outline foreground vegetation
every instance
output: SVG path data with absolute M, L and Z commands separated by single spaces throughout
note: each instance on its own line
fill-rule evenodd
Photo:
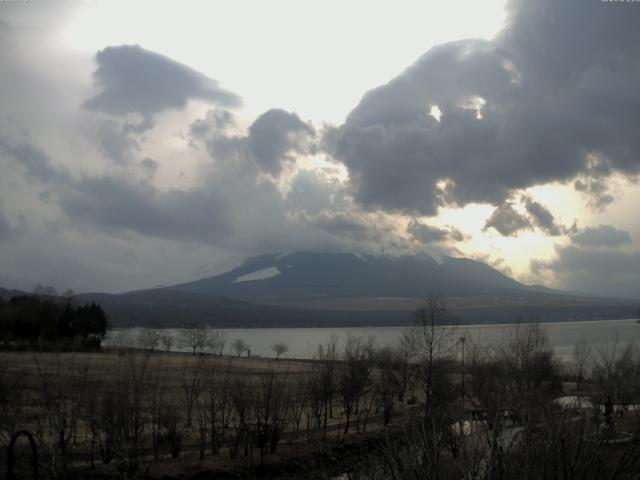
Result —
M 246 345 L 233 345 L 234 355 L 225 355 L 229 347 L 221 336 L 195 329 L 182 340 L 190 343 L 190 353 L 164 352 L 160 334 L 146 331 L 139 341 L 146 349 L 112 349 L 99 352 L 5 352 L 0 354 L 0 443 L 8 445 L 11 433 L 22 428 L 32 432 L 38 445 L 41 478 L 64 478 L 82 476 L 129 478 L 175 476 L 205 478 L 404 478 L 598 479 L 603 478 L 638 478 L 640 455 L 637 439 L 640 410 L 633 407 L 640 396 L 640 355 L 634 346 L 601 351 L 579 341 L 571 363 L 559 363 L 542 328 L 534 323 L 520 326 L 499 345 L 486 345 L 459 336 L 448 326 L 447 310 L 441 299 L 430 299 L 415 315 L 415 324 L 396 346 L 378 346 L 372 338 L 334 338 L 319 348 L 313 360 L 304 362 L 281 358 L 287 346 L 274 346 L 274 359 L 245 358 Z M 29 456 L 20 440 L 15 464 L 27 474 Z M 565 405 L 553 400 L 568 393 L 573 394 Z M 633 434 L 616 443 L 620 430 Z M 2 447 L 2 464 L 6 464 L 6 449 Z

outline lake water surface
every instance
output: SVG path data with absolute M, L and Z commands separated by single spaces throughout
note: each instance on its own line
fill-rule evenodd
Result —
M 311 358 L 320 344 L 326 344 L 334 334 L 341 340 L 349 336 L 374 337 L 379 345 L 397 343 L 406 327 L 355 327 L 353 328 L 287 328 L 223 329 L 229 344 L 234 340 L 240 338 L 250 345 L 251 354 L 268 357 L 273 356 L 270 346 L 277 342 L 282 342 L 288 345 L 289 351 L 288 356 L 295 358 Z M 596 348 L 603 349 L 621 348 L 629 343 L 640 343 L 640 324 L 635 319 L 615 320 L 545 323 L 541 324 L 548 334 L 552 346 L 560 358 L 567 359 L 571 357 L 574 344 L 583 338 Z M 516 325 L 495 324 L 491 325 L 468 325 L 455 327 L 458 335 L 479 340 L 484 343 L 499 344 Z M 143 328 L 131 328 L 129 329 L 117 329 L 110 332 L 105 340 L 105 345 L 134 346 Z M 180 329 L 164 329 L 161 333 L 175 336 L 174 350 L 189 350 L 179 345 Z

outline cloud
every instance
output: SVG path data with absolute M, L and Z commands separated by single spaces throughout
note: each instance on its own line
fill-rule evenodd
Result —
M 98 66 L 94 73 L 95 86 L 102 91 L 86 101 L 83 106 L 88 109 L 118 115 L 133 113 L 140 114 L 144 117 L 150 117 L 165 109 L 182 109 L 190 99 L 199 99 L 227 107 L 240 106 L 241 100 L 237 95 L 220 87 L 218 82 L 191 68 L 162 55 L 144 49 L 137 45 L 110 46 L 98 52 L 95 59 Z
M 347 236 L 357 240 L 363 240 L 370 238 L 372 228 L 360 218 L 354 215 L 347 213 L 334 213 L 325 211 L 317 215 L 305 215 L 304 218 L 308 224 L 318 229 L 337 236 Z
M 199 168 L 199 182 L 188 188 L 160 188 L 152 183 L 152 174 L 158 166 L 155 160 L 145 159 L 136 170 L 129 169 L 117 170 L 102 174 L 74 174 L 53 164 L 52 159 L 37 146 L 24 142 L 19 151 L 29 152 L 28 158 L 35 157 L 38 161 L 21 162 L 17 157 L 17 164 L 22 164 L 27 177 L 47 187 L 48 202 L 59 207 L 69 225 L 76 229 L 87 229 L 117 238 L 126 238 L 136 234 L 149 238 L 198 243 L 250 253 L 303 249 L 332 250 L 353 246 L 358 242 L 379 242 L 386 230 L 378 219 L 367 219 L 351 211 L 336 212 L 332 198 L 338 190 L 316 175 L 310 182 L 326 187 L 327 209 L 309 217 L 301 205 L 295 205 L 284 195 L 273 181 L 259 175 L 260 169 L 246 148 L 220 162 L 209 163 Z
M 393 80 L 367 93 L 342 125 L 325 139 L 330 152 L 348 167 L 357 199 L 365 208 L 432 216 L 444 205 L 461 206 L 473 202 L 499 205 L 522 189 L 554 181 L 567 182 L 581 177 L 576 187 L 600 199 L 593 206 L 603 206 L 611 200 L 602 190 L 602 179 L 614 171 L 631 176 L 640 170 L 640 138 L 636 133 L 640 98 L 637 94 L 640 72 L 640 34 L 637 28 L 640 10 L 630 5 L 611 5 L 601 2 L 543 0 L 535 2 L 509 1 L 506 28 L 493 41 L 465 40 L 434 47 Z M 439 116 L 430 114 L 437 105 Z
M 71 219 L 96 225 L 102 228 L 135 232 L 144 235 L 174 240 L 195 241 L 204 243 L 217 244 L 231 232 L 232 221 L 226 199 L 211 191 L 170 189 L 166 191 L 161 191 L 146 181 L 134 181 L 123 178 L 103 176 L 105 177 L 84 177 L 71 183 L 59 193 L 59 204 Z
M 571 237 L 572 242 L 582 247 L 617 247 L 622 245 L 631 243 L 631 238 L 628 232 L 616 228 L 610 225 L 603 225 L 601 224 L 596 227 L 588 227 Z
M 566 234 L 575 233 L 576 226 L 566 227 L 557 223 L 555 217 L 545 206 L 531 198 L 529 195 L 521 195 L 520 202 L 525 211 L 521 213 L 515 209 L 513 201 L 509 201 L 497 207 L 485 223 L 483 230 L 487 230 L 493 228 L 504 236 L 516 236 L 520 231 L 538 229 L 550 236 L 557 236 Z
M 159 163 L 157 161 L 147 157 L 143 159 L 140 163 L 141 166 L 144 170 L 149 178 L 152 178 L 156 173 L 159 167 Z
M 514 277 L 514 273 L 512 269 L 504 258 L 498 257 L 494 257 L 489 254 L 485 253 L 478 253 L 468 256 L 472 259 L 486 264 L 492 267 L 505 275 L 510 277 Z
M 576 191 L 584 192 L 589 198 L 588 206 L 597 211 L 602 211 L 610 204 L 614 202 L 615 198 L 609 191 L 608 186 L 604 180 L 599 177 L 587 177 L 575 180 L 574 187 Z
M 18 139 L 0 134 L 0 151 L 14 158 L 19 164 L 23 166 L 30 176 L 42 182 L 49 182 L 63 179 L 66 175 L 62 170 L 53 166 L 51 159 L 47 153 L 33 144 L 28 135 Z
M 105 155 L 111 160 L 117 164 L 122 165 L 129 163 L 135 153 L 140 151 L 140 142 L 137 137 L 138 132 L 125 129 L 115 121 L 107 120 L 100 125 L 96 133 L 96 141 L 99 151 Z
M 13 9 L 6 28 L 0 28 L 9 68 L 0 78 L 4 117 L 0 129 L 12 131 L 28 125 L 29 135 L 0 133 L 0 160 L 12 162 L 0 180 L 0 195 L 8 210 L 0 211 L 0 239 L 17 229 L 22 211 L 29 220 L 31 240 L 27 243 L 14 237 L 2 244 L 2 258 L 12 257 L 14 275 L 47 275 L 48 269 L 41 246 L 46 244 L 59 258 L 59 278 L 83 278 L 91 263 L 91 279 L 119 278 L 137 274 L 137 283 L 150 268 L 162 278 L 165 257 L 174 270 L 193 250 L 224 256 L 297 249 L 322 250 L 430 249 L 450 253 L 448 245 L 465 239 L 459 230 L 416 220 L 445 207 L 487 202 L 497 207 L 484 226 L 508 236 L 535 229 L 550 235 L 571 235 L 575 251 L 558 250 L 557 263 L 541 262 L 535 265 L 570 285 L 587 285 L 588 256 L 600 257 L 602 247 L 627 247 L 609 261 L 635 263 L 628 237 L 595 226 L 578 232 L 566 228 L 544 204 L 521 193 L 527 188 L 553 181 L 575 187 L 592 209 L 603 209 L 619 196 L 611 177 L 638 173 L 640 139 L 637 135 L 640 100 L 636 92 L 640 77 L 640 10 L 631 5 L 594 2 L 540 0 L 535 2 L 509 0 L 507 26 L 494 40 L 463 40 L 434 47 L 390 82 L 367 93 L 341 126 L 317 129 L 293 112 L 273 108 L 253 120 L 234 116 L 240 98 L 195 69 L 136 46 L 111 46 L 97 53 L 91 91 L 90 56 L 47 41 L 60 26 L 59 6 L 34 5 L 37 21 L 27 9 Z M 299 158 L 326 150 L 338 166 L 336 174 L 325 174 Z M 185 113 L 159 115 L 167 110 L 182 109 L 192 100 L 211 104 L 201 119 L 185 122 Z M 599 289 L 621 282 L 613 270 L 602 277 Z M 146 265 L 134 269 L 128 251 L 135 251 Z M 76 4 L 68 3 L 65 19 L 76 13 Z M 619 277 L 637 282 L 633 272 L 622 271 Z M 115 258 L 120 270 L 111 270 Z
M 21 214 L 12 212 L 9 216 L 4 208 L 2 199 L 0 197 L 0 245 L 9 245 L 24 238 L 25 233 L 27 226 L 26 218 Z
M 527 216 L 520 213 L 515 210 L 512 203 L 508 202 L 496 208 L 485 223 L 483 230 L 488 230 L 489 228 L 493 228 L 504 236 L 513 236 L 521 231 L 531 229 L 532 227 L 532 222 Z
M 68 217 L 81 223 L 97 225 L 102 229 L 115 231 L 122 230 L 162 238 L 215 244 L 230 233 L 232 223 L 226 198 L 211 190 L 179 190 L 175 189 L 161 190 L 154 186 L 147 180 L 137 180 L 131 176 L 81 175 L 78 179 L 65 169 L 54 165 L 49 155 L 27 139 L 19 140 L 1 139 L 0 146 L 24 168 L 29 177 L 38 181 L 51 189 L 50 194 Z M 146 166 L 153 169 L 153 160 L 148 159 Z
M 315 235 L 322 234 L 327 235 L 322 246 L 324 249 L 341 251 L 352 250 L 375 252 L 382 248 L 394 251 L 406 251 L 412 247 L 406 240 L 394 233 L 395 227 L 385 215 L 361 213 L 355 210 L 343 211 L 336 211 L 326 210 L 312 216 L 302 211 L 294 212 L 294 219 L 302 225 L 311 227 Z
M 552 271 L 560 286 L 594 294 L 624 297 L 640 298 L 640 252 L 626 252 L 588 248 L 578 248 L 574 246 L 556 248 L 557 257 L 547 262 L 536 261 L 535 266 L 538 271 L 545 270 Z
M 338 195 L 340 188 L 335 181 L 331 181 L 320 175 L 316 171 L 300 170 L 292 180 L 290 189 L 287 195 L 289 201 L 294 209 L 300 209 L 310 214 L 317 214 L 326 209 L 331 209 L 335 204 L 335 195 Z
M 526 210 L 529 214 L 533 224 L 551 236 L 557 236 L 563 234 L 565 230 L 562 226 L 557 225 L 553 215 L 545 206 L 534 200 L 531 197 L 525 196 L 523 200 Z
M 197 119 L 191 123 L 189 130 L 189 134 L 192 140 L 206 140 L 214 133 L 223 131 L 227 128 L 235 125 L 235 116 L 229 110 L 223 109 L 209 109 L 206 113 L 205 118 Z
M 12 236 L 13 230 L 12 226 L 9 220 L 2 210 L 0 210 L 0 243 L 6 242 L 10 240 Z
M 259 116 L 250 127 L 247 141 L 249 149 L 261 169 L 276 176 L 279 175 L 285 163 L 295 162 L 294 154 L 303 154 L 309 151 L 309 138 L 314 135 L 314 130 L 310 125 L 304 122 L 294 113 L 290 113 L 280 109 L 271 109 Z
M 442 228 L 421 223 L 415 219 L 412 219 L 407 226 L 407 232 L 410 236 L 412 240 L 418 243 L 426 245 L 434 243 L 440 243 L 450 241 L 463 241 L 465 238 L 464 234 L 458 230 L 452 227 L 446 228 Z
M 286 166 L 294 164 L 298 156 L 315 152 L 315 131 L 311 125 L 301 120 L 297 114 L 279 109 L 270 109 L 256 118 L 248 129 L 246 135 L 235 135 L 222 131 L 227 126 L 233 126 L 234 119 L 223 114 L 208 112 L 207 117 L 191 124 L 190 131 L 192 141 L 197 139 L 206 141 L 209 153 L 217 160 L 235 160 L 242 159 L 249 160 L 263 172 L 269 174 L 274 177 L 278 177 Z

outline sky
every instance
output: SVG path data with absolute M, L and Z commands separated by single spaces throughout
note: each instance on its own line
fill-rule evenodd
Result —
M 590 0 L 410 1 L 218 0 L 210 1 L 0 1 L 0 286 L 30 290 L 39 282 L 62 290 L 118 292 L 193 279 L 225 271 L 253 254 L 294 251 L 354 251 L 374 254 L 451 256 L 477 259 L 524 283 L 599 294 L 640 298 L 640 183 L 640 2 Z

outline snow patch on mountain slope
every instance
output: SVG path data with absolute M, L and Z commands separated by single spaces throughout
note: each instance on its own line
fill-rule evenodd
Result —
M 237 277 L 233 282 L 234 283 L 262 280 L 278 276 L 281 272 L 275 267 L 270 267 Z

